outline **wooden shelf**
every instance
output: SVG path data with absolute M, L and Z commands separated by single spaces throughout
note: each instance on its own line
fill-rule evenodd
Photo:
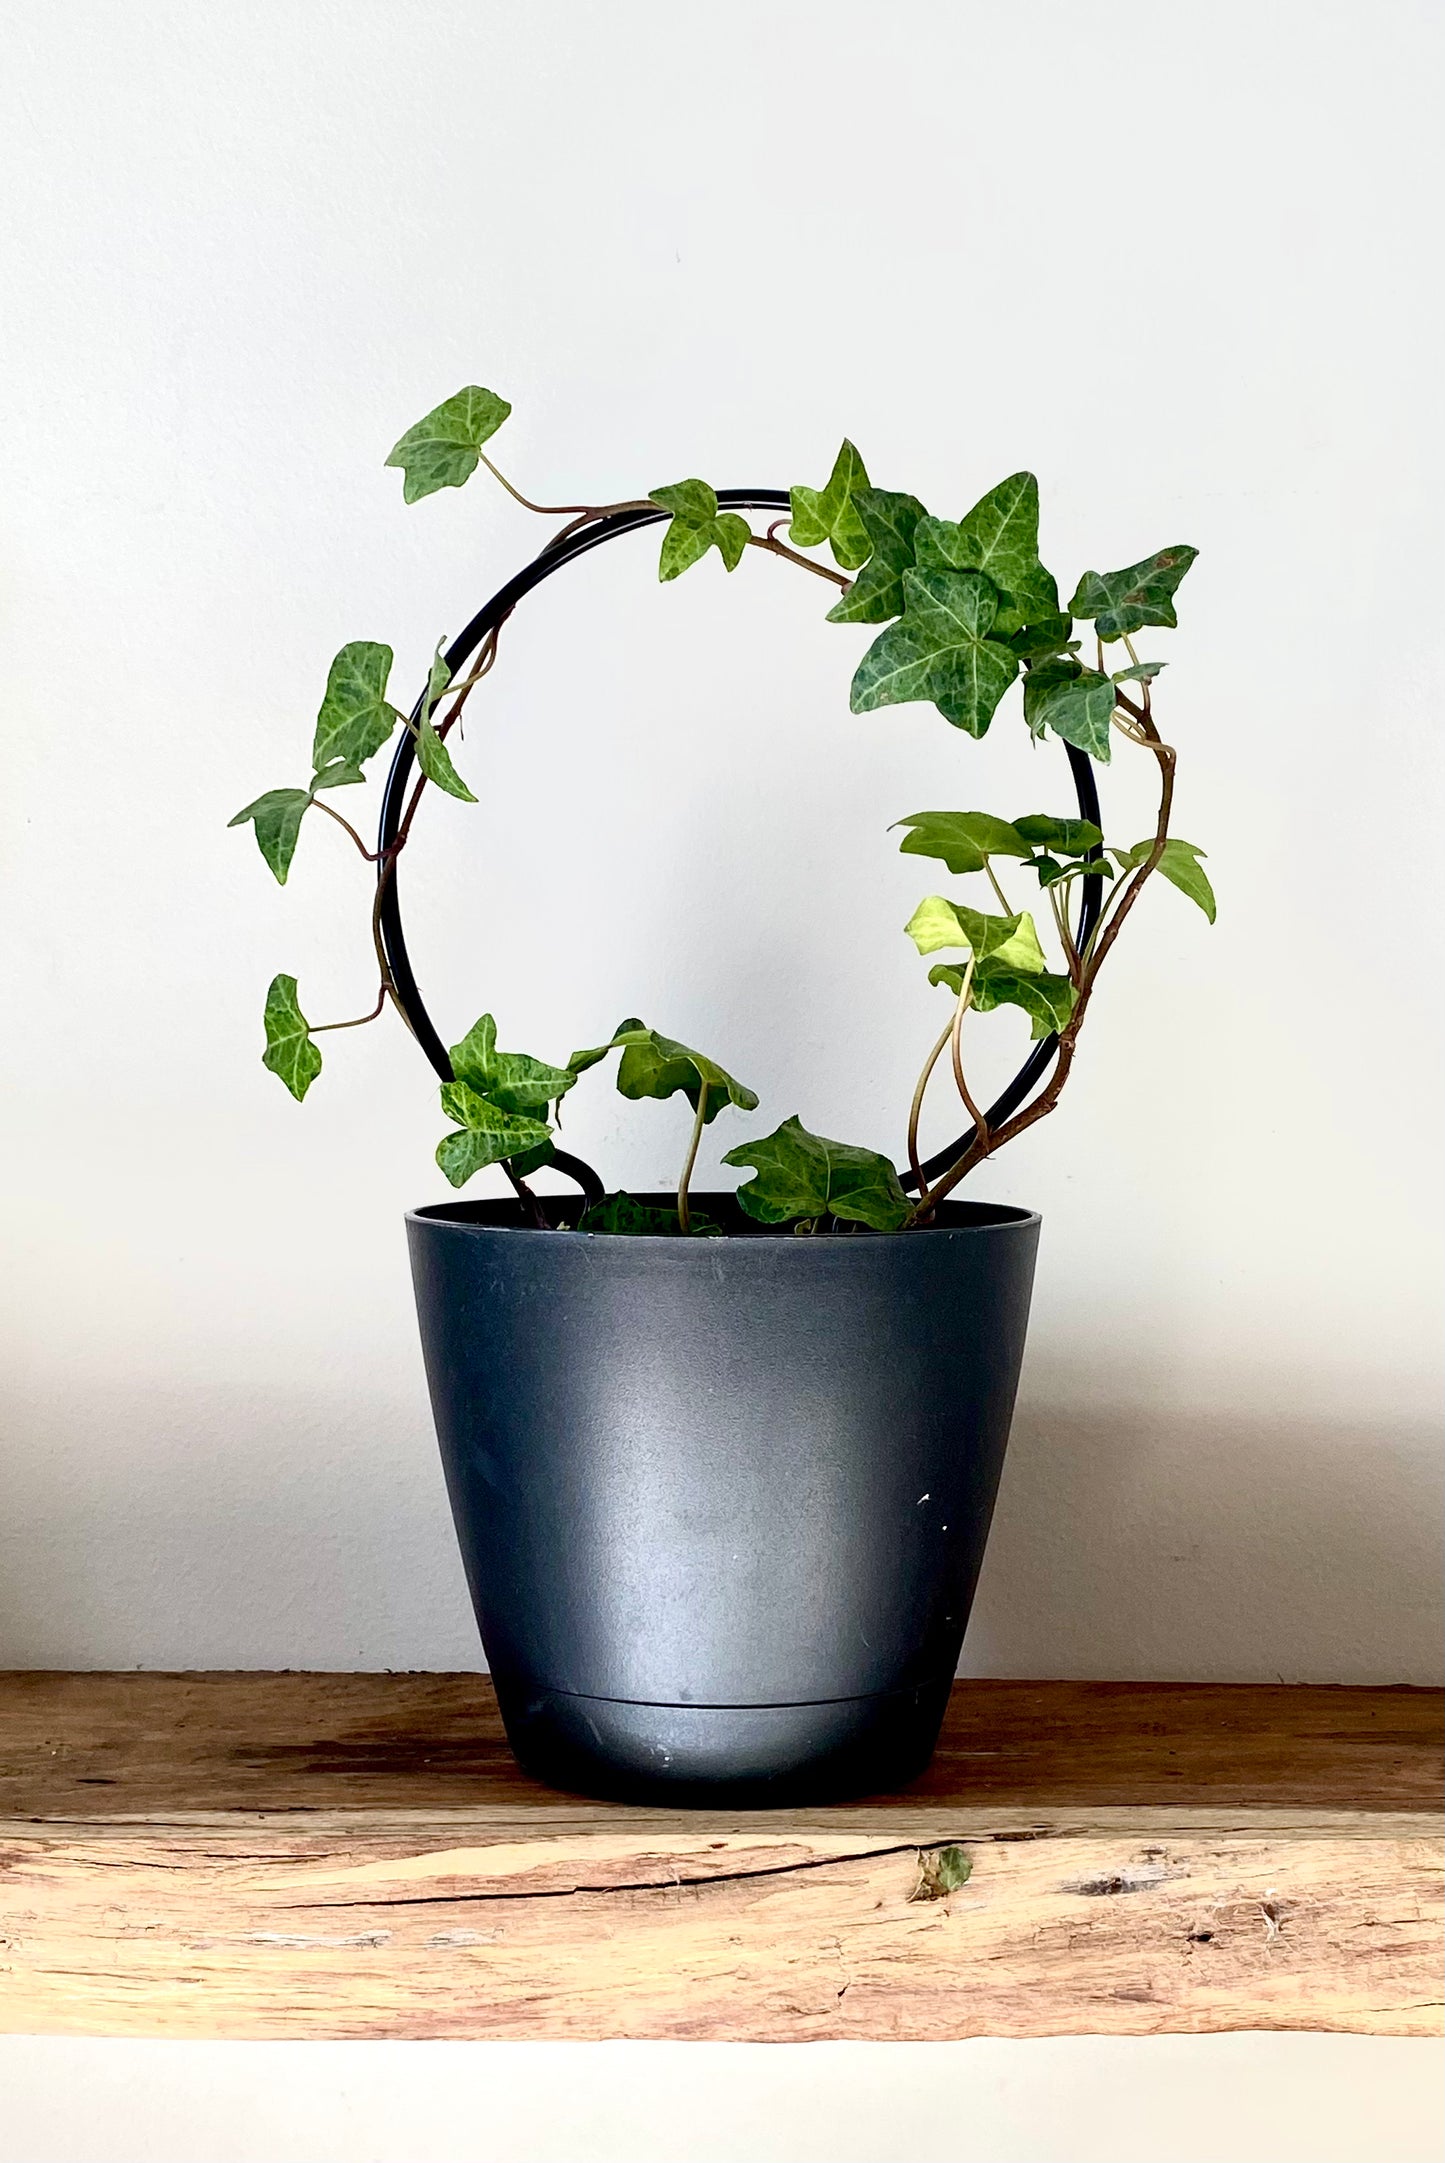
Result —
M 12 2032 L 196 2037 L 898 2039 L 1300 2028 L 1412 2035 L 1441 2025 L 1441 1696 L 1426 1690 L 981 1682 L 958 1685 L 934 1767 L 905 1793 L 810 1810 L 698 1813 L 604 1805 L 547 1791 L 520 1774 L 507 1752 L 487 1680 L 475 1675 L 21 1673 L 0 1677 L 0 2028 Z M 972 1876 L 946 1898 L 916 1900 L 920 1852 L 962 1847 Z

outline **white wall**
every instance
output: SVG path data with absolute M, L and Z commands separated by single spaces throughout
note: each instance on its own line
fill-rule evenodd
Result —
M 360 1011 L 371 999 L 363 869 L 318 821 L 283 893 L 226 817 L 261 788 L 299 778 L 328 657 L 348 637 L 392 640 L 402 684 L 546 531 L 479 482 L 406 511 L 382 456 L 402 427 L 465 380 L 494 384 L 516 402 L 497 455 L 542 498 L 617 497 L 693 471 L 720 482 L 820 480 L 845 429 L 879 478 L 952 513 L 1020 463 L 1042 476 L 1046 551 L 1065 579 L 1183 537 L 1200 546 L 1159 700 L 1182 756 L 1178 828 L 1210 850 L 1218 928 L 1165 889 L 1121 945 L 1063 1112 L 982 1175 L 976 1191 L 1040 1205 L 1047 1224 L 1023 1403 L 967 1664 L 989 1674 L 1426 1680 L 1438 1672 L 1435 1240 L 1438 754 L 1435 70 L 1441 16 L 1431 5 L 800 5 L 154 4 L 6 9 L 0 543 L 4 1238 L 0 1663 L 464 1667 L 479 1659 L 434 1457 L 403 1258 L 403 1207 L 442 1194 L 430 1073 L 396 1026 L 329 1040 L 327 1073 L 301 1109 L 257 1065 L 260 994 L 284 966 L 317 1017 Z M 491 1005 L 511 1042 L 562 1053 L 634 1010 L 711 1049 L 763 1091 L 763 1112 L 891 1148 L 937 1007 L 899 927 L 930 877 L 893 854 L 887 821 L 929 802 L 1015 810 L 1064 788 L 1061 753 L 1032 753 L 1016 717 L 975 748 L 921 707 L 850 719 L 846 680 L 863 637 L 822 625 L 812 583 L 760 558 L 657 588 L 651 537 L 595 558 L 518 617 L 464 754 L 483 807 L 434 805 L 406 886 L 419 960 L 448 1034 Z M 679 1107 L 624 1107 L 599 1083 L 577 1096 L 572 1133 L 620 1179 L 662 1180 L 681 1152 Z M 1105 788 L 1125 840 L 1146 829 L 1146 786 L 1125 747 Z

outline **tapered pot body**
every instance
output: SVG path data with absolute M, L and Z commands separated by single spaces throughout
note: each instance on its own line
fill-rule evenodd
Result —
M 626 1237 L 522 1229 L 514 1204 L 451 1204 L 415 1211 L 407 1225 L 432 1404 L 463 1558 L 508 1737 L 522 1765 L 552 1784 L 619 1799 L 779 1803 L 890 1789 L 919 1773 L 931 1755 L 962 1642 L 1000 1476 L 1025 1336 L 1039 1220 L 1027 1212 L 981 1205 L 942 1205 L 936 1227 L 892 1236 L 746 1233 L 729 1198 L 699 1196 L 696 1206 L 740 1228 L 724 1237 Z

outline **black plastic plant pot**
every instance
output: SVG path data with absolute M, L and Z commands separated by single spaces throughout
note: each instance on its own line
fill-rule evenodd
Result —
M 995 1503 L 1024 1343 L 1040 1219 L 1010 1207 L 943 1203 L 934 1227 L 897 1234 L 797 1235 L 749 1227 L 731 1196 L 696 1196 L 696 1205 L 727 1228 L 725 1237 L 610 1236 L 524 1227 L 516 1202 L 446 1204 L 413 1212 L 407 1226 L 430 1391 L 461 1550 L 508 1737 L 522 1766 L 549 1784 L 613 1799 L 705 1805 L 817 1801 L 901 1786 L 927 1766 L 946 1706 Z

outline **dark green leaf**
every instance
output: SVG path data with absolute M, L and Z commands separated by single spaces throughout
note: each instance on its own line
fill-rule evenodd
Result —
M 1212 924 L 1216 919 L 1216 901 L 1210 881 L 1197 860 L 1206 854 L 1195 845 L 1171 836 L 1166 842 L 1156 870 L 1198 905 Z M 1155 843 L 1152 838 L 1136 844 L 1128 851 L 1112 850 L 1123 869 L 1137 869 L 1152 852 Z
M 919 527 L 915 538 L 916 560 L 920 567 L 984 572 L 998 590 L 1011 598 L 1026 620 L 1057 616 L 1059 605 L 1056 583 L 1040 562 L 1038 552 L 1039 499 L 1037 481 L 1031 473 L 1019 472 L 1009 477 L 983 497 L 960 523 L 928 518 Z
M 802 549 L 830 542 L 835 561 L 845 570 L 854 570 L 866 563 L 874 544 L 853 500 L 854 492 L 868 488 L 868 477 L 861 457 L 852 442 L 844 439 L 825 489 L 817 490 L 795 485 L 790 492 L 791 510 L 790 541 Z
M 480 449 L 510 415 L 511 405 L 492 391 L 474 385 L 466 387 L 434 409 L 402 436 L 385 461 L 388 467 L 400 467 L 404 473 L 404 500 L 408 505 L 444 487 L 461 486 L 477 468 Z
M 1108 676 L 1070 660 L 1056 659 L 1037 663 L 1026 675 L 1024 686 L 1024 717 L 1036 737 L 1047 727 L 1066 742 L 1104 763 L 1111 759 L 1111 719 L 1114 708 L 1114 686 Z
M 971 1858 L 959 1846 L 950 1846 L 936 1851 L 920 1850 L 918 1880 L 908 1897 L 910 1902 L 931 1902 L 941 1899 L 966 1884 L 972 1872 Z
M 710 1059 L 634 1020 L 621 1024 L 607 1044 L 574 1053 L 568 1067 L 574 1075 L 586 1070 L 615 1048 L 623 1049 L 617 1077 L 618 1092 L 630 1099 L 664 1099 L 681 1090 L 696 1110 L 702 1090 L 708 1091 L 705 1123 L 710 1123 L 728 1102 L 745 1110 L 757 1108 L 757 1096 Z
M 314 768 L 320 772 L 338 759 L 359 766 L 385 744 L 402 715 L 384 698 L 393 659 L 392 648 L 383 644 L 362 641 L 348 644 L 337 654 L 330 667 L 326 691 L 318 717 L 312 755 Z
M 1085 572 L 1070 605 L 1073 616 L 1094 621 L 1097 636 L 1106 641 L 1114 641 L 1148 625 L 1174 628 L 1178 625 L 1172 597 L 1198 553 L 1193 547 L 1177 544 L 1125 569 L 1107 574 Z
M 1041 814 L 1031 814 L 1016 819 L 1013 823 L 1020 836 L 1032 845 L 1065 855 L 1083 855 L 1102 844 L 1102 832 L 1094 823 L 1082 819 L 1058 818 Z
M 683 1235 L 676 1207 L 643 1203 L 624 1192 L 617 1192 L 590 1206 L 584 1213 L 577 1228 L 580 1232 L 608 1235 L 643 1236 L 721 1236 L 721 1226 L 697 1212 L 690 1212 L 689 1234 Z
M 533 1147 L 508 1160 L 512 1170 L 518 1178 L 526 1178 L 552 1161 L 555 1154 L 554 1144 L 548 1140 L 537 1144 Z
M 901 852 L 942 859 L 950 871 L 960 875 L 982 870 L 991 855 L 1026 859 L 1032 845 L 1008 822 L 982 812 L 921 812 L 894 823 L 912 829 L 900 845 Z
M 1121 671 L 1113 672 L 1112 679 L 1115 683 L 1134 681 L 1148 681 L 1157 676 L 1167 664 L 1159 661 L 1151 661 L 1137 664 Z
M 231 828 L 252 821 L 260 851 L 279 883 L 285 884 L 298 839 L 300 823 L 311 802 L 310 792 L 298 789 L 278 789 L 267 792 L 235 815 L 228 823 Z
M 436 1163 L 454 1187 L 460 1187 L 481 1169 L 537 1147 L 548 1139 L 550 1130 L 544 1121 L 504 1109 L 460 1081 L 443 1084 L 440 1093 L 442 1111 L 458 1125 L 458 1130 L 444 1137 L 436 1149 Z
M 999 702 L 1018 672 L 1019 663 L 1009 649 L 986 638 L 997 606 L 997 592 L 981 573 L 914 570 L 903 573 L 904 617 L 884 631 L 865 654 L 853 679 L 850 702 L 853 712 L 867 712 L 892 703 L 930 699 L 952 724 L 981 738 Z
M 872 547 L 870 558 L 850 588 L 828 613 L 827 621 L 838 623 L 884 623 L 901 614 L 904 606 L 902 575 L 914 562 L 913 538 L 919 522 L 927 515 L 921 502 L 909 495 L 869 488 L 860 490 L 852 499 Z
M 751 534 L 746 521 L 735 513 L 720 513 L 715 491 L 702 480 L 691 479 L 652 490 L 650 500 L 673 514 L 664 532 L 659 567 L 659 578 L 666 583 L 679 575 L 717 546 L 729 573 L 738 566 Z
M 577 1080 L 576 1070 L 557 1067 L 523 1053 L 500 1053 L 496 1047 L 496 1023 L 491 1013 L 483 1014 L 461 1042 L 450 1049 L 454 1077 L 478 1095 L 490 1099 L 502 1109 L 514 1113 L 538 1112 L 565 1094 Z
M 1038 660 L 1062 653 L 1077 653 L 1079 641 L 1071 639 L 1072 619 L 1064 613 L 1044 616 L 1034 623 L 1025 622 L 1017 629 L 1009 628 L 1013 617 L 1021 612 L 1015 609 L 1003 609 L 996 619 L 991 636 L 1005 644 L 1022 660 Z
M 1018 1006 L 1030 1016 L 1034 1041 L 1063 1029 L 1071 1015 L 1077 995 L 1068 976 L 1046 971 L 1035 974 L 1020 973 L 989 959 L 976 968 L 971 1002 L 980 1013 L 1005 1005 Z
M 1032 917 L 1026 912 L 1005 916 L 980 912 L 937 895 L 923 900 L 905 928 L 922 956 L 947 948 L 962 948 L 973 952 L 978 963 L 991 956 L 1018 973 L 1038 974 L 1046 965 Z
M 299 1007 L 295 977 L 278 973 L 269 985 L 264 1010 L 265 1046 L 261 1063 L 277 1075 L 293 1096 L 300 1102 L 323 1066 L 321 1055 L 311 1038 L 309 1025 Z
M 1094 876 L 1114 877 L 1114 868 L 1104 856 L 1061 863 L 1047 855 L 1041 855 L 1031 860 L 1029 867 L 1036 871 L 1041 887 L 1046 888 L 1081 877 Z
M 775 1223 L 828 1216 L 865 1224 L 878 1231 L 899 1230 L 911 1212 L 892 1162 L 876 1152 L 813 1135 L 793 1115 L 769 1137 L 741 1145 L 724 1155 L 724 1164 L 755 1169 L 757 1176 L 737 1191 L 741 1208 L 760 1222 Z
M 429 719 L 422 718 L 417 729 L 417 758 L 422 771 L 428 780 L 450 795 L 468 803 L 476 803 L 477 799 L 457 773 L 444 741 Z

